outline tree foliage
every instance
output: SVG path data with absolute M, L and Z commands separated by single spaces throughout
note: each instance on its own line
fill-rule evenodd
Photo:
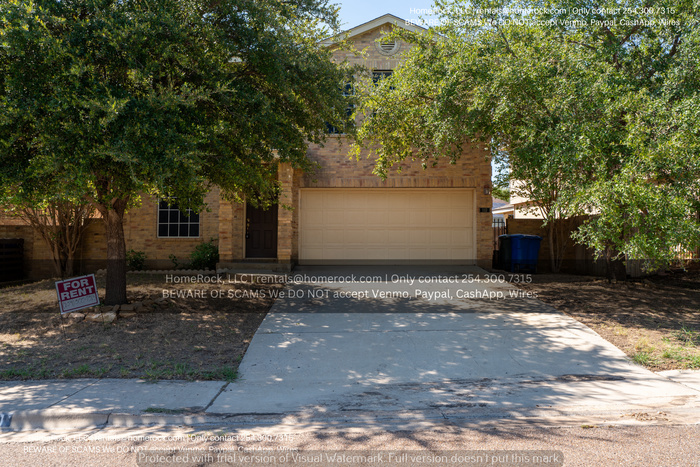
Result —
M 592 214 L 591 220 L 581 227 L 575 238 L 611 258 L 624 255 L 634 258 L 669 260 L 678 246 L 689 249 L 698 247 L 700 229 L 696 218 L 700 172 L 699 133 L 700 89 L 697 0 L 654 2 L 652 6 L 638 0 L 593 2 L 569 1 L 438 1 L 434 4 L 442 13 L 443 24 L 426 35 L 399 31 L 395 34 L 414 44 L 403 67 L 378 89 L 367 88 L 360 111 L 373 117 L 365 119 L 358 133 L 358 147 L 376 148 L 378 174 L 384 174 L 394 163 L 405 158 L 421 158 L 427 166 L 438 157 L 457 158 L 466 144 L 489 143 L 493 157 L 511 169 L 506 177 L 525 182 L 518 185 L 521 194 L 533 200 L 550 226 L 578 214 Z
M 108 248 L 107 303 L 126 302 L 125 251 L 122 223 L 125 211 L 144 193 L 179 202 L 180 207 L 202 210 L 204 194 L 217 184 L 225 197 L 269 203 L 277 198 L 276 165 L 286 161 L 299 168 L 308 168 L 306 144 L 323 142 L 326 121 L 341 126 L 346 104 L 337 89 L 346 81 L 346 69 L 333 63 L 318 42 L 329 33 L 324 25 L 337 26 L 336 10 L 324 0 L 210 0 L 14 0 L 0 4 L 0 183 L 7 186 L 58 173 L 71 185 L 70 193 L 83 193 L 105 220 Z
M 34 229 L 49 247 L 54 265 L 54 270 L 57 276 L 63 278 L 71 277 L 75 272 L 75 261 L 83 236 L 94 214 L 94 209 L 91 203 L 81 198 L 71 197 L 65 193 L 51 197 L 37 198 L 19 189 L 11 189 L 5 192 L 1 198 L 8 204 L 4 206 L 0 205 L 0 209 L 5 215 L 20 218 Z

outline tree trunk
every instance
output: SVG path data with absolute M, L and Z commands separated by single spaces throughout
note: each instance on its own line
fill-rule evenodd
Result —
M 548 241 L 550 253 L 551 269 L 552 273 L 558 273 L 557 260 L 557 250 L 555 247 L 554 237 L 555 233 L 555 225 L 554 227 L 555 220 L 551 220 L 548 224 Z
M 123 227 L 123 219 L 126 203 L 118 202 L 114 204 L 124 205 L 124 207 L 120 206 L 102 210 L 105 224 L 105 228 L 107 243 L 107 265 L 105 305 L 117 305 L 127 303 L 126 284 L 126 256 L 125 241 Z
M 626 270 L 624 262 L 613 258 L 615 255 L 614 251 L 612 247 L 607 247 L 605 251 L 606 271 L 606 277 L 609 283 L 615 281 L 626 281 Z
M 68 277 L 72 277 L 74 274 L 74 254 L 71 252 L 69 252 L 66 258 L 65 269 L 65 276 Z
M 59 248 L 55 241 L 51 245 L 50 240 L 46 240 L 49 244 L 49 245 L 52 250 L 53 261 L 56 274 L 60 279 L 66 279 L 63 266 Z

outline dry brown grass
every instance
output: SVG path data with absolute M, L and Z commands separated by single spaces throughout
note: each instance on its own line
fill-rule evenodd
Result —
M 534 283 L 518 285 L 530 291 L 536 291 L 540 299 L 590 327 L 603 337 L 624 351 L 632 360 L 653 370 L 700 368 L 700 273 L 676 271 L 662 276 L 655 276 L 642 280 L 634 280 L 609 284 L 606 280 L 588 277 L 565 275 L 533 275 Z
M 238 365 L 252 337 L 274 300 L 267 295 L 254 298 L 192 298 L 170 299 L 165 307 L 108 324 L 61 318 L 58 311 L 54 282 L 49 280 L 0 289 L 0 379 L 34 379 L 88 377 L 136 377 L 154 379 L 235 379 Z M 216 285 L 202 284 L 173 285 L 165 282 L 164 276 L 129 275 L 128 297 L 131 302 L 161 297 L 164 289 L 201 289 L 208 295 L 211 290 L 237 290 L 263 293 L 273 286 L 245 284 Z M 104 280 L 98 277 L 100 296 L 104 297 Z

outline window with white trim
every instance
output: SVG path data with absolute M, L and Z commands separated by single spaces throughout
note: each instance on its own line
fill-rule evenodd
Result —
M 181 211 L 176 203 L 171 203 L 161 200 L 158 205 L 158 238 L 195 238 L 199 237 L 200 231 L 200 215 L 189 209 Z

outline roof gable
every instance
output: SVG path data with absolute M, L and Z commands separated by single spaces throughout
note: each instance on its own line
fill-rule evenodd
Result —
M 403 19 L 391 14 L 386 14 L 379 17 L 355 27 L 343 32 L 340 34 L 327 39 L 321 42 L 322 45 L 327 46 L 331 46 L 339 42 L 341 38 L 350 39 L 387 24 L 413 32 L 425 32 L 427 29 L 407 22 Z

